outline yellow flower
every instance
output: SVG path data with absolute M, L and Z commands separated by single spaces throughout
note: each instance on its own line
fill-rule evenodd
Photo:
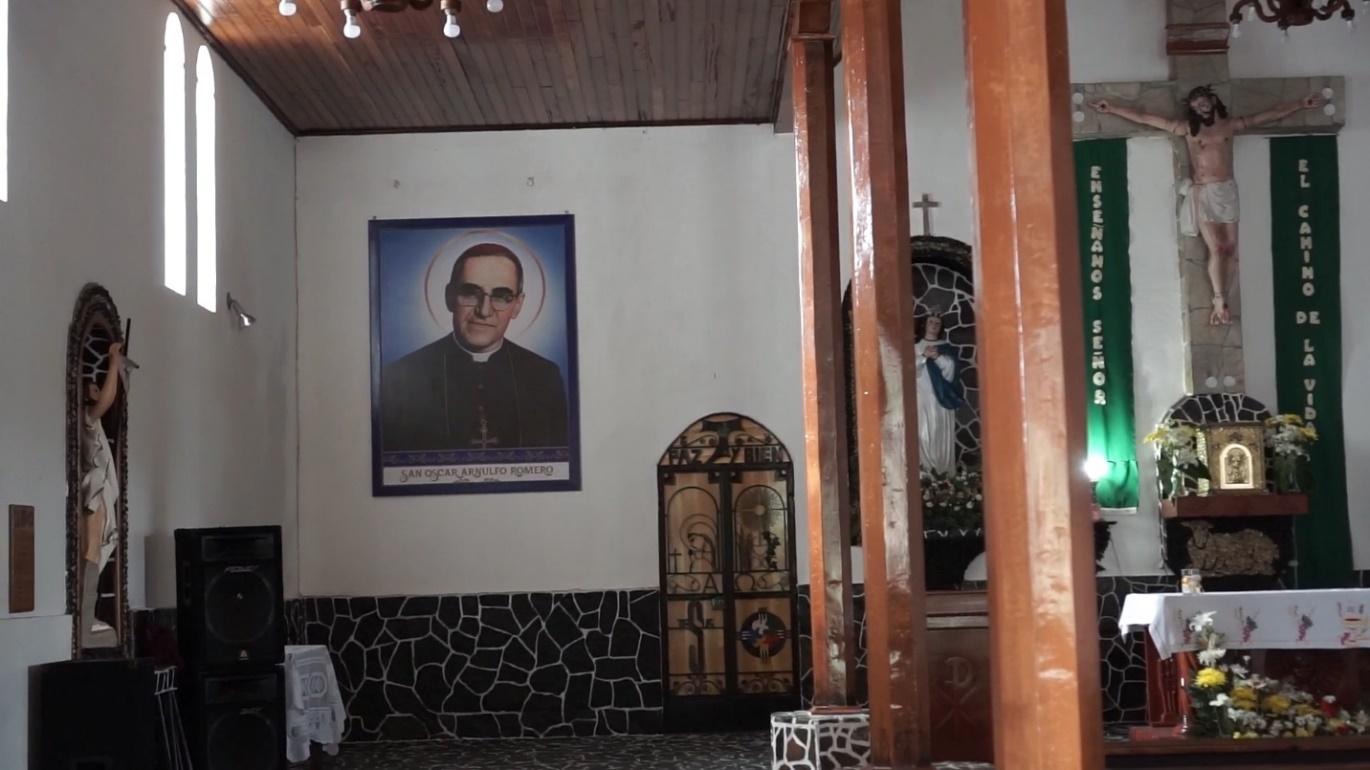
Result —
M 1297 728 L 1294 733 L 1296 737 L 1311 737 L 1312 734 L 1304 728 Z
M 1233 700 L 1249 701 L 1254 703 L 1257 699 L 1254 689 L 1248 686 L 1239 686 L 1232 689 L 1231 696 Z
M 1231 708 L 1240 710 L 1253 712 L 1257 710 L 1257 704 L 1255 700 L 1241 699 L 1234 698 L 1231 702 Z
M 1153 444 L 1162 440 L 1168 434 L 1168 429 L 1163 425 L 1159 425 L 1143 439 L 1145 443 Z
M 1305 716 L 1318 712 L 1311 704 L 1301 703 L 1294 706 L 1294 711 L 1297 716 Z
M 1300 431 L 1305 439 L 1310 442 L 1318 441 L 1318 435 L 1315 427 L 1309 426 L 1304 426 Z
M 1275 714 L 1279 714 L 1289 710 L 1291 706 L 1291 702 L 1288 697 L 1281 695 L 1269 695 L 1262 702 L 1262 709 L 1268 713 Z
M 1210 667 L 1201 669 L 1197 674 L 1195 678 L 1195 683 L 1198 687 L 1208 689 L 1216 689 L 1225 686 L 1227 682 L 1227 677 L 1225 673 L 1215 668 Z

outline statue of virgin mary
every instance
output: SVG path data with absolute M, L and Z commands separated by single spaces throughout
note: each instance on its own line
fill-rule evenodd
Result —
M 920 463 L 922 470 L 949 474 L 956 470 L 956 410 L 965 404 L 959 376 L 960 364 L 954 349 L 943 340 L 943 326 L 940 314 L 933 313 L 926 316 L 924 333 L 915 346 L 917 365 L 917 402 Z

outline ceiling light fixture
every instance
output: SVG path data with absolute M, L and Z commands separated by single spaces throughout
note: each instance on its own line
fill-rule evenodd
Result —
M 362 33 L 360 17 L 363 12 L 379 11 L 392 13 L 407 10 L 427 10 L 435 4 L 435 0 L 340 0 L 344 21 L 343 32 L 347 39 L 358 39 Z M 459 38 L 462 30 L 459 21 L 462 0 L 441 0 L 440 6 L 443 16 L 442 32 L 449 39 Z M 295 16 L 298 11 L 297 0 L 280 0 L 278 7 L 279 14 L 286 17 Z M 486 0 L 485 7 L 489 13 L 501 13 L 504 9 L 506 0 Z
M 450 39 L 454 39 L 460 36 L 461 32 L 461 28 L 458 22 L 458 14 L 460 10 L 460 4 L 459 0 L 443 0 L 442 5 L 442 11 L 446 19 L 443 29 L 444 35 Z
M 356 39 L 361 36 L 362 30 L 357 18 L 360 2 L 360 0 L 343 0 L 342 5 L 345 21 L 343 29 L 344 36 L 349 39 Z
M 1355 15 L 1353 0 L 1237 0 L 1229 17 L 1235 37 L 1240 35 L 1240 26 L 1244 12 L 1247 20 L 1256 20 L 1277 24 L 1286 34 L 1291 27 L 1306 26 L 1316 21 L 1324 21 L 1338 15 L 1352 26 Z

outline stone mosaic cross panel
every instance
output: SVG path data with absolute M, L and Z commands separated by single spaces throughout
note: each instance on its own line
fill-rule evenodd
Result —
M 1327 108 L 1300 111 L 1282 120 L 1245 132 L 1260 135 L 1338 133 L 1345 123 L 1342 99 L 1345 92 L 1345 79 L 1338 76 L 1281 78 L 1230 79 L 1227 58 L 1227 3 L 1222 0 L 1167 0 L 1168 22 L 1167 30 L 1172 76 L 1168 81 L 1084 83 L 1071 86 L 1075 140 L 1163 135 L 1160 131 L 1092 110 L 1088 105 L 1100 99 L 1166 118 L 1180 117 L 1183 97 L 1195 86 L 1211 86 L 1234 116 L 1246 116 L 1320 92 L 1329 99 Z M 1245 386 L 1239 282 L 1235 265 L 1229 282 L 1228 303 L 1233 318 L 1231 325 L 1210 325 L 1209 318 L 1214 302 L 1207 271 L 1207 251 L 1201 238 L 1181 236 L 1179 262 L 1182 286 L 1186 356 L 1186 393 L 1243 391 Z M 1189 178 L 1188 152 L 1183 137 L 1173 137 L 1176 181 Z M 1139 269 L 1156 269 L 1139 259 L 1133 265 Z

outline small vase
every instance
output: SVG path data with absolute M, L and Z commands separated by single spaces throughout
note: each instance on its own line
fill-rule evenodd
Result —
M 1295 493 L 1301 491 L 1299 462 L 1296 458 L 1279 459 L 1274 463 L 1275 479 L 1274 478 L 1276 492 L 1283 494 Z
M 1177 498 L 1186 495 L 1188 492 L 1186 488 L 1186 478 L 1184 472 L 1178 467 L 1171 472 L 1171 484 L 1170 488 L 1172 497 Z

